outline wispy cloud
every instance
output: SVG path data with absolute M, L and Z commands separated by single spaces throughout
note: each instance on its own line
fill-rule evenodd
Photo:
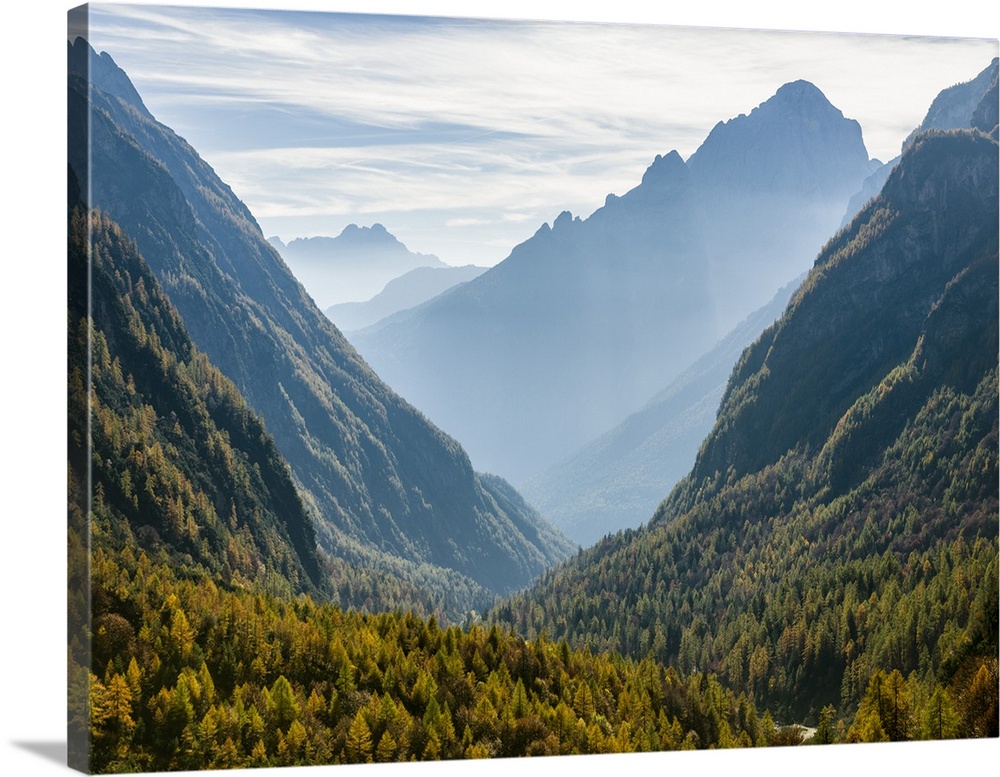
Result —
M 941 88 L 976 75 L 995 53 L 995 43 L 966 40 L 943 45 L 931 39 L 851 35 L 847 36 L 648 26 L 498 22 L 130 5 L 92 5 L 92 43 L 110 52 L 132 78 L 153 114 L 185 136 L 248 204 L 267 230 L 301 235 L 377 213 L 391 230 L 440 230 L 442 243 L 462 232 L 461 251 L 476 251 L 474 234 L 480 235 L 483 254 L 496 258 L 495 241 L 521 239 L 527 221 L 537 224 L 565 208 L 587 216 L 610 192 L 621 193 L 635 185 L 654 155 L 676 149 L 687 158 L 717 122 L 751 110 L 789 79 L 811 79 L 847 116 L 860 120 L 871 155 L 890 158 Z M 447 247 L 424 246 L 446 258 Z

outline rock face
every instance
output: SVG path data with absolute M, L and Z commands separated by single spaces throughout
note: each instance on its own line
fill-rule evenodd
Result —
M 70 59 L 85 68 L 69 75 L 69 119 L 72 137 L 89 138 L 90 157 L 84 141 L 70 146 L 69 159 L 91 204 L 108 213 L 134 241 L 181 317 L 193 341 L 236 386 L 251 408 L 262 417 L 313 513 L 319 543 L 334 559 L 352 564 L 357 576 L 343 587 L 346 604 L 365 604 L 360 582 L 375 574 L 382 592 L 404 584 L 413 592 L 413 605 L 430 611 L 441 605 L 451 614 L 467 611 L 476 596 L 522 587 L 551 563 L 572 550 L 571 543 L 529 511 L 515 515 L 519 502 L 476 474 L 464 450 L 382 382 L 314 304 L 263 235 L 248 209 L 186 142 L 146 113 L 123 86 L 128 77 L 104 56 L 98 59 L 83 39 L 71 44 Z M 96 60 L 102 67 L 85 67 Z
M 972 80 L 958 84 L 943 90 L 932 103 L 923 121 L 904 141 L 902 150 L 906 150 L 915 140 L 920 133 L 930 129 L 957 129 L 973 127 L 973 117 L 991 86 L 996 82 L 998 71 L 998 58 L 994 58 L 992 62 Z M 983 130 L 988 132 L 997 123 L 995 118 L 992 124 Z M 996 100 L 994 96 L 992 106 L 996 115 Z
M 752 311 L 767 302 L 776 289 L 807 269 L 825 241 L 837 230 L 846 202 L 878 164 L 868 159 L 860 126 L 828 102 L 820 90 L 805 80 L 783 85 L 773 97 L 748 114 L 717 125 L 688 162 L 704 207 L 707 245 L 718 307 L 726 312 L 726 330 Z
M 845 118 L 840 110 L 834 107 L 817 87 L 809 82 L 801 80 L 783 85 L 771 98 L 746 115 L 718 123 L 687 164 L 703 189 L 716 190 L 722 196 L 728 191 L 789 195 L 822 199 L 832 199 L 851 195 L 859 177 L 868 172 L 870 161 L 863 143 L 861 127 L 856 121 Z
M 675 151 L 655 158 L 638 185 L 623 196 L 609 195 L 604 206 L 584 220 L 563 212 L 488 273 L 414 311 L 352 335 L 352 341 L 381 376 L 466 446 L 477 465 L 501 473 L 520 485 L 635 412 L 748 314 L 767 303 L 778 289 L 808 268 L 820 247 L 836 228 L 848 199 L 871 169 L 857 122 L 845 119 L 812 84 L 797 82 L 786 86 L 752 113 L 718 125 L 687 164 Z
M 997 60 L 994 60 L 992 80 L 980 103 L 974 111 L 971 120 L 971 126 L 984 132 L 992 135 L 996 140 L 998 127 L 1000 120 L 1000 100 L 998 100 L 998 73 Z
M 417 267 L 447 267 L 442 261 L 434 255 L 413 253 L 381 224 L 375 223 L 370 228 L 349 223 L 337 237 L 296 238 L 285 244 L 274 244 L 297 277 L 322 310 L 338 303 L 367 300 L 380 291 L 391 280 Z

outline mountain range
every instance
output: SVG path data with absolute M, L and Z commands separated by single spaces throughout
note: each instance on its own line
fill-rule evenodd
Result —
M 189 144 L 152 116 L 124 71 L 80 37 L 69 45 L 68 114 L 68 758 L 81 770 L 115 772 L 800 744 L 804 722 L 819 743 L 998 736 L 1000 353 L 1000 165 L 996 62 L 973 83 L 946 90 L 890 168 L 867 158 L 859 129 L 807 81 L 789 83 L 750 113 L 718 124 L 692 158 L 658 155 L 635 188 L 583 219 L 564 211 L 496 267 L 385 317 L 352 337 L 382 360 L 374 371 L 320 308 L 245 206 Z M 502 477 L 473 468 L 473 461 L 528 483 L 533 499 L 593 546 L 581 550 Z M 325 239 L 361 247 L 399 242 L 377 224 Z M 877 167 L 885 182 L 836 230 L 850 198 Z M 645 511 L 642 527 L 618 528 Z
M 322 236 L 292 239 L 286 244 L 277 237 L 269 237 L 269 242 L 275 246 L 298 280 L 302 283 L 321 309 L 326 309 L 335 304 L 368 300 L 382 290 L 389 281 L 419 267 L 444 268 L 448 266 L 435 255 L 413 253 L 381 224 L 376 223 L 369 227 L 348 224 L 337 237 Z
M 444 429 L 461 440 L 478 466 L 495 471 L 521 485 L 637 411 L 746 316 L 769 301 L 775 291 L 801 273 L 836 228 L 849 199 L 877 163 L 869 160 L 857 122 L 844 118 L 811 83 L 786 84 L 749 114 L 718 124 L 687 163 L 675 152 L 656 157 L 636 187 L 622 196 L 608 195 L 605 205 L 584 220 L 565 211 L 485 274 L 416 308 L 351 335 L 352 342 L 379 374 Z
M 247 208 L 185 141 L 152 117 L 128 79 L 107 53 L 97 55 L 82 38 L 69 45 L 69 159 L 87 204 L 108 214 L 135 243 L 199 349 L 226 375 L 265 425 L 290 468 L 314 523 L 317 539 L 330 560 L 333 592 L 346 604 L 372 606 L 397 601 L 457 617 L 497 594 L 519 588 L 574 547 L 497 478 L 477 475 L 460 445 L 435 427 L 379 379 L 316 306 L 264 236 Z

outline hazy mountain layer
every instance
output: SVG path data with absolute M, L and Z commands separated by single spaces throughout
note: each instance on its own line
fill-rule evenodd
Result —
M 473 280 L 405 314 L 397 315 L 351 337 L 373 365 L 443 428 L 463 441 L 477 465 L 521 480 L 617 423 L 667 382 L 680 365 L 692 362 L 713 340 L 711 304 L 689 174 L 681 158 L 674 154 L 656 161 L 645 174 L 643 184 L 622 197 L 609 197 L 606 205 L 584 222 L 566 212 L 513 250 L 505 261 Z
M 603 536 L 625 528 L 635 528 L 650 518 L 666 493 L 689 472 L 701 443 L 712 429 L 720 401 L 733 368 L 744 349 L 780 316 L 801 278 L 783 288 L 768 305 L 755 312 L 638 411 L 563 462 L 523 485 L 524 493 L 550 521 L 583 546 L 591 545 Z
M 422 304 L 452 287 L 481 275 L 488 268 L 468 265 L 459 267 L 418 267 L 388 282 L 380 292 L 366 302 L 346 302 L 328 307 L 324 313 L 345 333 L 370 326 L 389 316 Z
M 132 238 L 176 307 L 192 339 L 236 385 L 249 404 L 262 418 L 290 466 L 314 516 L 320 544 L 334 555 L 376 569 L 390 569 L 415 583 L 436 568 L 440 587 L 471 592 L 511 590 L 526 584 L 546 566 L 571 549 L 567 541 L 532 514 L 510 515 L 475 472 L 461 447 L 382 383 L 310 299 L 260 231 L 248 210 L 187 143 L 149 116 L 125 76 L 107 55 L 98 58 L 81 39 L 71 46 L 69 113 L 71 136 L 84 142 L 70 148 L 71 165 L 85 172 L 80 183 L 92 204 L 108 212 Z M 365 604 L 364 586 L 342 586 L 347 603 Z M 541 544 L 536 546 L 518 527 L 530 524 Z M 88 64 L 91 68 L 91 92 L 79 70 Z M 452 606 L 452 614 L 472 605 L 467 599 Z M 453 569 L 464 581 L 446 583 Z M 88 130 L 92 158 L 84 157 Z
M 413 253 L 379 223 L 368 227 L 350 224 L 336 237 L 295 238 L 286 245 L 275 237 L 270 239 L 299 280 L 322 310 L 339 303 L 364 301 L 376 294 L 391 280 L 418 267 L 448 267 L 435 255 Z
M 779 87 L 775 95 L 749 113 L 718 124 L 687 162 L 701 197 L 714 297 L 724 333 L 755 309 L 767 303 L 776 290 L 807 269 L 827 239 L 838 229 L 846 203 L 879 163 L 868 158 L 859 124 L 831 105 L 817 87 L 803 80 Z

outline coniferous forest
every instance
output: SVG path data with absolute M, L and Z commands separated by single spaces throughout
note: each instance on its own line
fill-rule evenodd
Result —
M 791 130 L 827 120 L 855 168 L 841 188 L 854 195 L 872 169 L 881 185 L 824 244 L 785 309 L 738 357 L 691 467 L 644 523 L 580 548 L 501 476 L 477 471 L 461 444 L 390 387 L 318 308 L 240 200 L 186 141 L 155 119 L 115 60 L 78 38 L 69 44 L 70 135 L 67 208 L 68 718 L 70 766 L 95 774 L 999 737 L 998 456 L 998 177 L 997 60 L 976 79 L 944 91 L 899 158 L 883 169 L 857 154 L 861 135 L 808 83 L 784 86 L 770 107 Z M 497 267 L 416 308 L 422 332 L 471 298 L 484 307 L 517 294 L 502 286 L 540 252 L 563 250 L 581 262 L 613 262 L 623 233 L 658 236 L 660 212 L 723 220 L 762 241 L 761 253 L 796 244 L 773 225 L 802 218 L 782 194 L 736 216 L 721 199 L 699 211 L 725 127 L 720 123 L 693 179 L 678 155 L 657 158 L 639 186 L 589 223 L 563 218 Z M 701 239 L 686 237 L 665 253 L 677 257 Z

